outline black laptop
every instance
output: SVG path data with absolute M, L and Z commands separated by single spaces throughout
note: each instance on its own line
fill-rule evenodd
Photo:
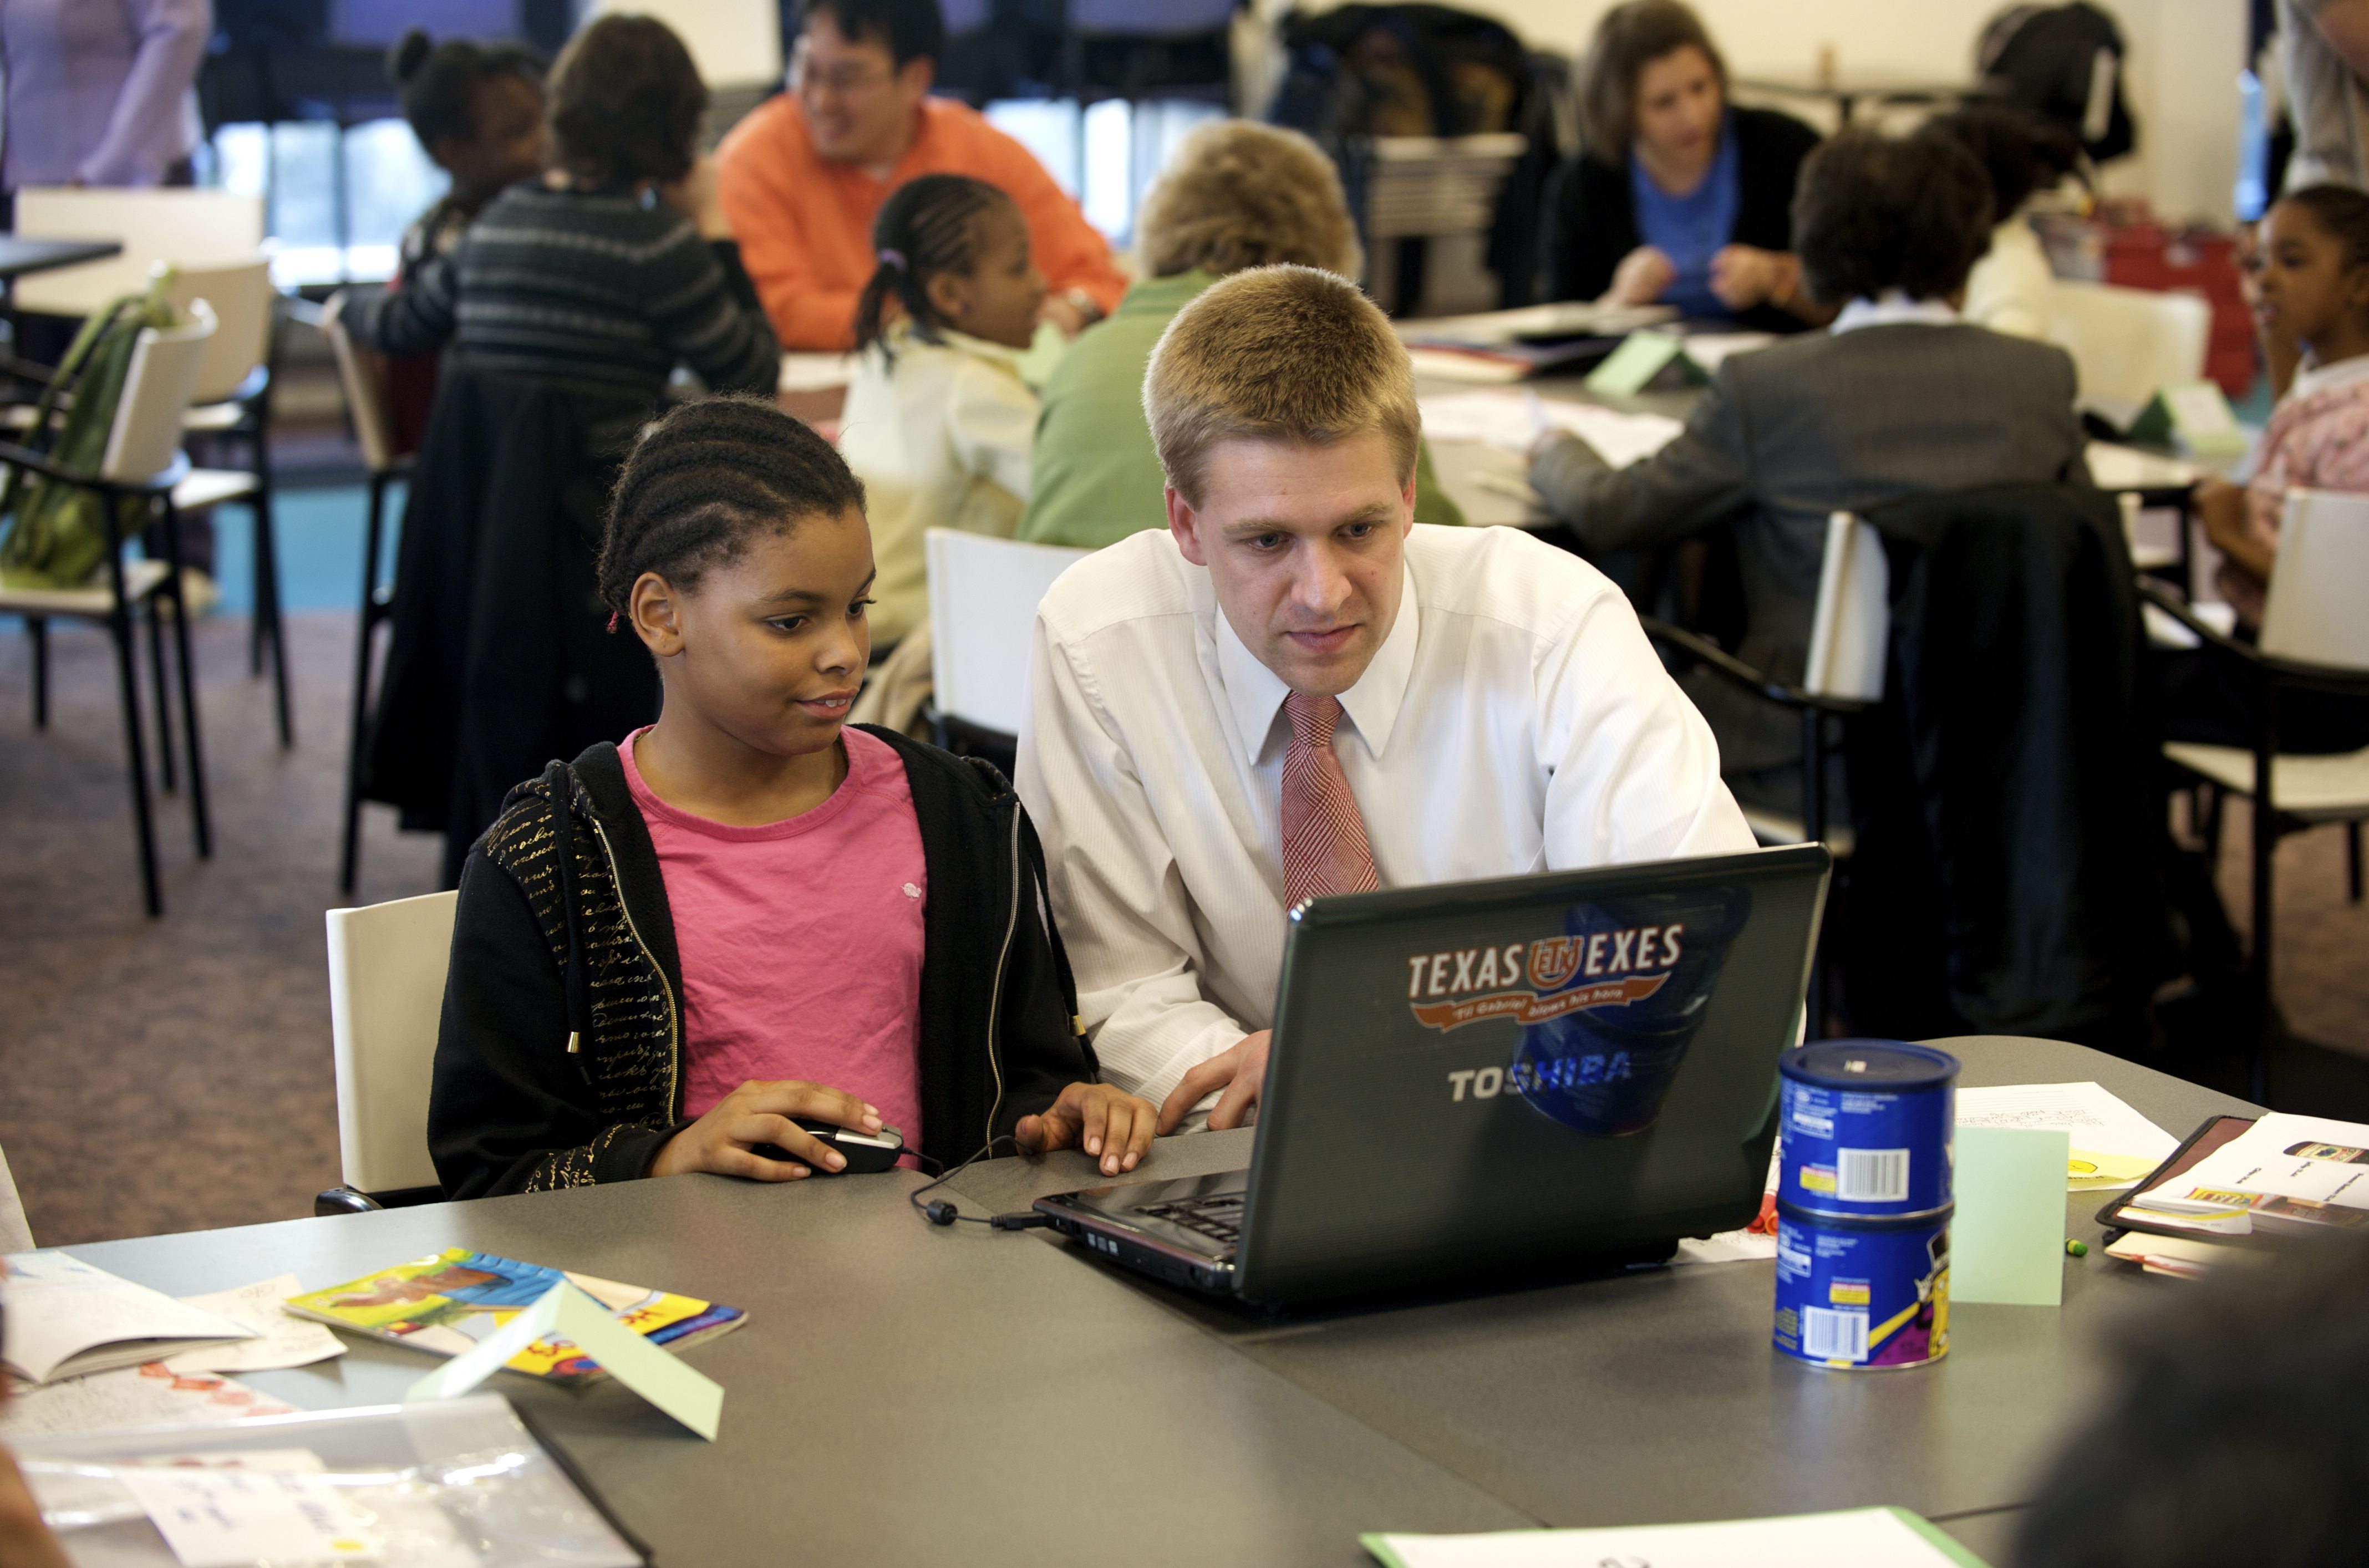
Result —
M 1288 940 L 1252 1161 L 1247 1172 L 1062 1193 L 1035 1204 L 1053 1228 L 1110 1260 L 1193 1289 L 1275 1307 L 1668 1259 L 1679 1240 L 1746 1226 L 1758 1211 L 1777 1128 L 1778 1057 L 1795 1041 L 1831 861 L 1814 843 L 1743 853 L 1329 898 L 1295 910 Z

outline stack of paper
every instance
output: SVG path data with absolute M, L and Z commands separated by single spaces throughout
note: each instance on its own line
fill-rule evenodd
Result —
M 1360 1539 L 1367 1551 L 1388 1568 L 1597 1568 L 1598 1564 L 1661 1568 L 1936 1568 L 1952 1564 L 1984 1568 L 1979 1559 L 1928 1522 L 1901 1508 L 1867 1509 L 1765 1519 L 1587 1529 L 1525 1530 L 1459 1536 L 1368 1534 Z
M 2096 1082 L 1962 1088 L 1957 1091 L 1956 1120 L 1960 1127 L 2021 1127 L 2066 1131 L 2070 1140 L 2068 1188 L 2075 1191 L 2120 1189 L 2137 1184 L 2174 1152 L 2179 1141 Z
M 207 1373 L 177 1373 L 164 1362 L 152 1363 L 71 1379 L 17 1391 L 0 1411 L 0 1438 L 15 1444 L 38 1436 L 173 1425 L 217 1425 L 250 1417 L 289 1413 L 292 1407 L 232 1379 Z
M 2177 1277 L 2199 1278 L 2226 1265 L 2247 1266 L 2268 1263 L 2271 1253 L 2227 1244 L 2134 1231 L 2126 1231 L 2104 1249 L 2109 1256 L 2141 1265 L 2145 1272 Z

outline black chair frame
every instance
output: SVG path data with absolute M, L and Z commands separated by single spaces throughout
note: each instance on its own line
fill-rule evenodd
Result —
M 1758 697 L 1799 714 L 1802 738 L 1802 830 L 1804 842 L 1824 842 L 1828 824 L 1825 794 L 1825 769 L 1837 748 L 1831 731 L 1844 720 L 1870 706 L 1864 702 L 1814 693 L 1797 684 L 1781 681 L 1745 662 L 1702 635 L 1653 616 L 1639 616 L 1648 637 L 1673 647 L 1722 678 Z M 1807 994 L 1808 1038 L 1824 1038 L 1827 986 L 1826 938 L 1822 927 Z
M 2278 738 L 2277 696 L 2282 689 L 2306 690 L 2369 698 L 2369 673 L 2305 664 L 2274 657 L 2216 628 L 2195 614 L 2186 600 L 2166 584 L 2142 575 L 2137 586 L 2146 600 L 2198 637 L 2204 647 L 2242 662 L 2256 681 L 2257 721 L 2252 737 L 2253 784 L 2249 861 L 2250 941 L 2248 957 L 2251 1019 L 2248 1053 L 2250 1096 L 2259 1104 L 2267 1103 L 2269 1056 L 2276 1025 L 2272 971 L 2273 946 L 2273 858 L 2279 838 L 2318 825 L 2277 812 L 2272 785 Z M 2357 902 L 2362 889 L 2361 822 L 2349 823 L 2350 893 Z M 2219 791 L 2210 779 L 2199 783 L 2213 794 L 2207 844 L 2218 846 Z
M 177 454 L 172 467 L 139 481 L 109 480 L 63 467 L 42 454 L 0 441 L 0 466 L 16 466 L 56 482 L 97 493 L 107 532 L 106 557 L 114 601 L 104 620 L 115 652 L 145 909 L 151 917 L 162 916 L 163 907 L 133 653 L 137 609 L 129 593 L 117 503 L 127 497 L 161 506 L 166 571 L 149 598 L 152 672 L 157 687 L 161 786 L 168 793 L 177 788 L 161 621 L 154 605 L 163 599 L 171 606 L 194 842 L 200 859 L 212 858 L 212 843 L 187 610 L 183 600 L 178 520 L 171 491 L 189 470 L 186 455 Z M 34 646 L 35 719 L 37 727 L 46 727 L 46 617 L 28 617 Z
M 445 1195 L 441 1185 L 393 1190 L 371 1194 L 342 1184 L 316 1193 L 313 1216 L 324 1218 L 412 1207 L 443 1201 Z

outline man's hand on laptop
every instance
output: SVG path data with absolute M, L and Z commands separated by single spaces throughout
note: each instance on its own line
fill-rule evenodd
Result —
M 1157 1130 L 1163 1136 L 1173 1131 L 1206 1094 L 1222 1088 L 1223 1092 L 1207 1121 L 1209 1130 L 1225 1130 L 1241 1127 L 1259 1098 L 1267 1056 L 1271 1031 L 1262 1030 L 1243 1037 L 1236 1046 L 1188 1070 L 1161 1107 Z
M 1149 1152 L 1154 1134 L 1155 1114 L 1149 1102 L 1109 1085 L 1074 1082 L 1067 1086 L 1047 1112 L 1020 1118 L 1013 1134 L 1022 1150 L 1036 1154 L 1076 1146 L 1097 1160 L 1103 1174 L 1114 1175 L 1134 1169 Z

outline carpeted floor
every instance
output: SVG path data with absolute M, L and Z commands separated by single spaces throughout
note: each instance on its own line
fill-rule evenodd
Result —
M 39 1242 L 59 1243 L 301 1217 L 338 1172 L 322 912 L 339 904 L 335 879 L 353 624 L 350 613 L 303 612 L 289 617 L 298 747 L 283 754 L 272 735 L 269 682 L 246 677 L 244 618 L 220 614 L 197 625 L 201 712 L 217 843 L 211 863 L 195 860 L 185 798 L 159 799 L 158 823 L 166 915 L 153 923 L 142 912 L 110 653 L 96 629 L 52 629 L 52 727 L 43 734 L 30 727 L 27 642 L 20 633 L 0 638 L 0 1137 Z M 394 833 L 391 812 L 371 810 L 360 902 L 433 890 L 440 843 Z
M 0 1137 L 40 1242 L 52 1244 L 300 1217 L 338 1173 L 321 912 L 340 903 L 334 887 L 352 633 L 350 612 L 310 610 L 290 616 L 299 744 L 283 754 L 272 739 L 269 685 L 246 675 L 244 618 L 218 614 L 198 627 L 205 740 L 218 837 L 212 862 L 193 860 L 185 803 L 165 800 L 159 817 L 167 910 L 158 922 L 141 914 L 109 654 L 95 630 L 54 631 L 52 728 L 31 730 L 26 639 L 0 638 Z M 2369 1115 L 2369 909 L 2345 902 L 2341 837 L 2326 828 L 2288 841 L 2280 851 L 2279 994 L 2293 1030 L 2338 1049 L 2283 1056 L 2272 1100 L 2287 1108 Z M 363 903 L 432 890 L 440 843 L 395 834 L 384 807 L 366 811 Z M 2243 807 L 2232 807 L 2223 885 L 2239 888 Z

